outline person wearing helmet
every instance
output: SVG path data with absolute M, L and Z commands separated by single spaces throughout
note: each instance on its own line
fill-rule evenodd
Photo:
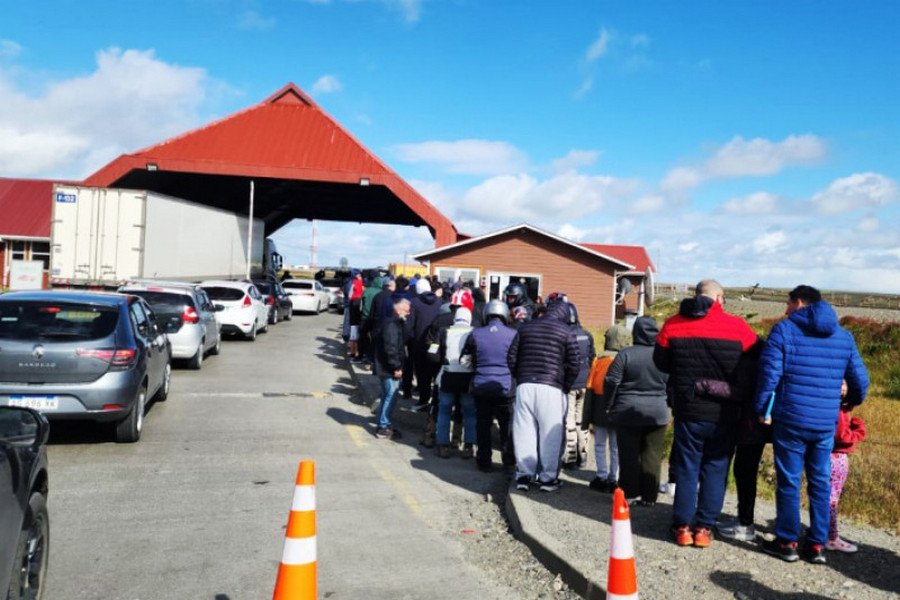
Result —
M 566 416 L 566 445 L 563 460 L 563 466 L 569 468 L 582 466 L 586 462 L 587 452 L 587 429 L 582 427 L 582 420 L 587 378 L 592 364 L 596 354 L 592 335 L 581 326 L 575 304 L 567 301 L 563 293 L 552 302 L 564 302 L 567 308 L 569 317 L 568 323 L 577 340 L 581 360 L 578 375 L 568 395 L 568 408 Z
M 525 309 L 526 313 L 525 321 L 530 321 L 534 315 L 535 309 L 534 303 L 529 299 L 525 287 L 520 283 L 515 282 L 510 284 L 503 290 L 503 297 L 511 312 L 521 307 Z M 517 320 L 512 323 L 515 328 L 520 321 Z
M 507 325 L 510 316 L 508 307 L 502 300 L 493 300 L 484 307 L 484 318 L 486 324 L 473 330 L 467 339 L 463 353 L 472 357 L 474 373 L 472 389 L 476 410 L 476 435 L 477 443 L 476 464 L 480 471 L 489 472 L 492 468 L 491 428 L 496 419 L 499 430 L 501 456 L 504 466 L 512 466 L 516 463 L 510 439 L 510 423 L 515 387 L 507 359 L 510 347 L 517 334 L 515 330 Z

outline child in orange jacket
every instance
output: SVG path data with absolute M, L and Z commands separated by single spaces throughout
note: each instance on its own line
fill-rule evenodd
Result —
M 850 413 L 851 407 L 843 403 L 839 412 L 834 445 L 831 458 L 832 466 L 831 476 L 830 521 L 828 540 L 825 545 L 827 550 L 851 553 L 858 551 L 857 546 L 839 537 L 837 524 L 838 504 L 849 469 L 849 454 L 855 450 L 856 444 L 864 440 L 866 436 L 865 425 L 859 417 L 851 417 Z M 842 396 L 846 395 L 847 385 L 844 381 L 842 387 Z

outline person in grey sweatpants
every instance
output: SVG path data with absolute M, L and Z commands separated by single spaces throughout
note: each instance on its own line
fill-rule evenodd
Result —
M 508 353 L 508 364 L 518 384 L 513 414 L 513 437 L 516 459 L 516 485 L 518 490 L 527 491 L 536 477 L 542 491 L 556 491 L 559 487 L 558 477 L 565 439 L 565 418 L 568 402 L 567 395 L 575 382 L 580 366 L 580 353 L 575 333 L 568 327 L 569 309 L 564 301 L 550 303 L 544 316 L 521 325 Z

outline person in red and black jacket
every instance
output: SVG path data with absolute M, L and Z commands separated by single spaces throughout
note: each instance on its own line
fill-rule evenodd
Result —
M 740 416 L 741 396 L 736 394 L 738 369 L 742 356 L 760 343 L 758 337 L 743 319 L 723 312 L 724 290 L 716 280 L 704 280 L 697 284 L 695 297 L 683 300 L 678 314 L 667 320 L 657 338 L 653 356 L 654 363 L 662 371 L 669 374 L 669 388 L 674 413 L 674 439 L 670 460 L 674 469 L 676 486 L 673 507 L 673 528 L 676 544 L 683 546 L 708 547 L 711 543 L 711 532 L 723 505 L 729 463 L 734 450 L 737 425 Z

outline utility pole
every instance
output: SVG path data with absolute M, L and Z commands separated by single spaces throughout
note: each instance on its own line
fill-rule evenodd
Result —
M 251 273 L 252 249 L 252 238 L 254 214 L 254 182 L 253 180 L 250 181 L 249 210 L 247 234 L 247 248 L 246 271 L 246 279 L 250 279 Z
M 318 248 L 317 241 L 317 220 L 312 220 L 312 242 L 310 248 L 310 263 L 311 267 L 316 268 L 317 266 L 317 252 Z

